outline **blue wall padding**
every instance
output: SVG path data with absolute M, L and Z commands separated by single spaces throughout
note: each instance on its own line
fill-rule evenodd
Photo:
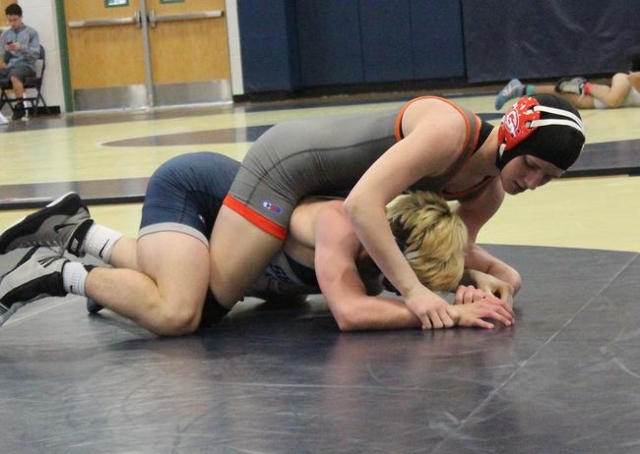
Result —
M 465 76 L 465 69 L 461 6 L 459 1 L 425 0 L 412 0 L 410 13 L 412 34 L 413 73 L 413 79 L 461 78 Z
M 562 76 L 604 74 L 624 70 L 630 65 L 623 58 L 625 50 L 640 43 L 640 11 L 637 0 L 546 0 L 517 2 L 509 0 L 238 0 L 245 92 L 294 91 L 302 88 L 452 78 L 466 80 L 470 83 L 497 83 L 516 77 L 523 79 L 553 78 Z
M 238 10 L 244 87 L 246 93 L 253 93 L 279 91 L 293 91 L 299 88 L 300 84 L 297 49 L 297 37 L 295 11 L 295 7 L 290 0 L 238 0 L 237 4 Z
M 621 0 L 600 1 L 596 0 L 549 0 L 530 2 L 511 2 L 504 0 L 462 0 L 467 76 L 469 82 L 490 82 L 504 80 L 514 77 L 525 78 L 542 78 L 572 75 L 584 75 L 614 72 L 625 68 L 620 55 L 633 43 L 640 43 L 640 5 L 637 1 Z
M 296 10 L 301 81 L 302 86 L 310 87 L 315 86 L 343 84 L 355 84 L 363 82 L 363 60 L 360 36 L 359 11 L 357 1 L 334 0 L 295 0 Z
M 410 16 L 410 0 L 386 0 L 382 3 L 378 0 L 360 0 L 360 23 L 362 47 L 362 57 L 364 72 L 364 82 L 384 82 L 413 79 L 412 35 Z

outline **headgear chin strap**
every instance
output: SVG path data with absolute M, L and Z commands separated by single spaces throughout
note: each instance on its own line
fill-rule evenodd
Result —
M 584 145 L 585 133 L 581 119 L 577 111 L 567 101 L 553 95 L 535 95 L 522 98 L 507 111 L 500 124 L 498 134 L 499 147 L 496 163 L 500 171 L 511 160 L 520 155 L 529 154 L 551 163 L 564 170 L 571 166 L 577 159 Z M 558 126 L 563 128 L 551 128 L 539 131 L 535 134 L 539 127 Z M 554 104 L 558 107 L 547 105 Z

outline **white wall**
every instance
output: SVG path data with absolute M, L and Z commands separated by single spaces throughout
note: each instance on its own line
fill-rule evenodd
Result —
M 59 105 L 63 113 L 67 110 L 64 101 L 64 97 L 60 49 L 60 44 L 58 38 L 55 0 L 18 0 L 23 10 L 23 19 L 24 23 L 36 29 L 39 33 L 41 43 L 46 49 L 47 63 L 42 93 L 48 105 Z M 229 38 L 232 85 L 232 93 L 236 96 L 244 93 L 242 78 L 242 65 L 240 51 L 240 41 L 237 14 L 236 0 L 225 0 Z
M 232 88 L 232 95 L 239 95 L 244 94 L 242 67 L 241 46 L 239 28 L 239 23 L 237 13 L 237 5 L 236 0 L 225 0 L 225 5 L 228 34 Z

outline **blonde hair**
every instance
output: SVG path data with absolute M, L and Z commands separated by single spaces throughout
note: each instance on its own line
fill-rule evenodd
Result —
M 459 216 L 454 213 L 443 198 L 432 192 L 417 191 L 399 196 L 387 206 L 387 216 L 393 233 L 403 253 L 422 284 L 434 291 L 454 291 L 461 279 L 464 269 L 464 249 L 468 239 L 466 227 Z

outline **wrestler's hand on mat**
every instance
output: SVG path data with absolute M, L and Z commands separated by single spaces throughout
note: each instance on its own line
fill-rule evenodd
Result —
M 492 329 L 496 325 L 487 320 L 493 320 L 501 323 L 506 326 L 510 326 L 514 324 L 515 320 L 515 315 L 510 305 L 505 301 L 493 296 L 488 296 L 469 304 L 459 305 L 455 307 L 456 316 L 456 326 L 467 327 L 477 327 L 487 329 Z
M 484 298 L 490 295 L 484 291 L 479 289 L 472 285 L 459 285 L 456 290 L 453 305 L 462 304 L 470 304 L 477 300 Z
M 450 313 L 451 310 L 449 304 L 442 298 L 423 287 L 423 288 L 410 293 L 404 300 L 407 307 L 422 321 L 422 329 L 440 329 L 453 327 L 455 322 Z
M 471 275 L 475 283 L 475 287 L 486 292 L 487 293 L 496 296 L 502 300 L 506 301 L 511 306 L 513 306 L 513 300 L 514 288 L 507 283 L 491 275 L 475 270 L 471 271 Z

